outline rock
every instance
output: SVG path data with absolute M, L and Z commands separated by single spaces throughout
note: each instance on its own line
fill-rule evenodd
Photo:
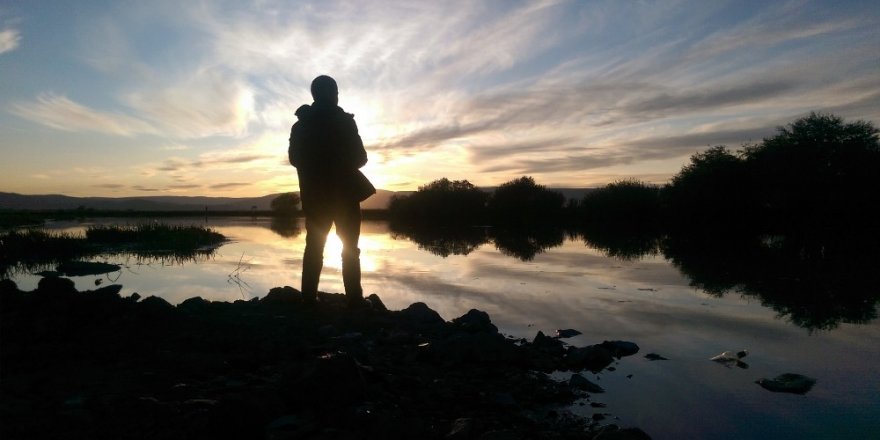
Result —
M 574 388 L 586 391 L 592 393 L 604 393 L 605 391 L 602 387 L 590 381 L 581 375 L 575 373 L 570 377 L 569 385 Z
M 18 288 L 16 283 L 9 279 L 0 279 L 0 294 L 13 293 L 19 293 L 21 292 Z
M 572 329 L 557 329 L 556 332 L 556 338 L 560 339 L 572 337 L 583 334 L 580 331 Z
M 580 348 L 574 347 L 570 347 L 567 352 L 565 358 L 566 363 L 570 369 L 575 370 L 587 369 L 594 372 L 600 371 L 612 363 L 614 359 L 611 352 L 599 344 Z
M 470 363 L 503 364 L 516 361 L 519 357 L 518 347 L 509 343 L 501 334 L 481 333 L 458 333 L 445 339 L 438 341 L 427 346 L 427 356 L 434 361 L 449 365 L 455 365 L 463 363 Z
M 302 294 L 294 288 L 290 286 L 286 286 L 282 287 L 275 287 L 271 289 L 266 296 L 258 301 L 262 304 L 291 304 L 300 303 L 303 301 Z
M 168 312 L 174 310 L 174 306 L 172 305 L 162 298 L 154 296 L 149 296 L 138 303 L 143 310 L 145 310 L 149 313 L 163 313 Z
M 444 437 L 449 440 L 462 440 L 471 438 L 475 429 L 475 421 L 471 418 L 459 418 L 454 421 L 448 434 Z
M 387 311 L 387 308 L 381 300 L 379 296 L 374 293 L 370 295 L 365 299 L 370 303 L 372 309 L 380 311 Z
M 445 320 L 435 311 L 431 309 L 425 304 L 421 302 L 417 302 L 412 304 L 407 308 L 395 313 L 406 327 L 417 330 L 436 330 L 442 328 L 445 324 Z
M 605 348 L 611 352 L 613 356 L 619 358 L 632 355 L 637 353 L 639 349 L 638 345 L 634 343 L 626 341 L 618 341 L 605 341 L 600 345 Z
M 48 293 L 77 293 L 74 282 L 68 278 L 54 277 L 48 277 L 46 278 L 42 278 L 38 283 L 37 291 Z
M 709 359 L 716 362 L 724 363 L 729 362 L 734 362 L 748 355 L 748 350 L 742 350 L 737 352 L 731 351 L 725 351 Z
M 137 292 L 133 292 L 132 295 L 127 298 L 129 300 L 133 302 L 136 302 L 140 300 L 141 298 L 141 294 L 140 296 Z
M 497 327 L 491 323 L 489 316 L 486 312 L 475 309 L 471 309 L 463 316 L 453 319 L 452 322 L 457 329 L 472 333 L 477 332 L 498 333 Z
M 665 360 L 669 360 L 666 358 L 658 354 L 654 353 L 650 353 L 645 355 L 645 359 L 646 358 L 651 361 Z
M 178 309 L 190 312 L 197 312 L 201 311 L 211 303 L 198 296 L 192 297 L 185 300 L 181 303 L 177 305 Z
M 719 354 L 709 359 L 711 360 L 724 365 L 729 368 L 733 366 L 737 366 L 739 368 L 745 369 L 749 368 L 748 364 L 740 360 L 748 354 L 748 350 L 742 350 L 737 352 L 731 351 L 726 351 Z
M 786 373 L 780 375 L 773 379 L 762 378 L 754 382 L 768 390 L 774 392 L 779 392 L 799 394 L 807 394 L 815 384 L 817 380 L 812 378 L 798 374 L 790 373 Z
M 94 297 L 99 298 L 106 300 L 117 300 L 121 298 L 119 294 L 122 288 L 122 285 L 118 285 L 114 284 L 114 285 L 105 286 L 91 291 L 84 292 Z
M 553 353 L 557 353 L 561 355 L 564 351 L 564 347 L 562 342 L 555 338 L 549 337 L 539 330 L 532 343 L 532 346 L 542 351 Z
M 650 436 L 640 429 L 636 428 L 628 428 L 626 429 L 610 429 L 602 432 L 593 439 L 595 440 L 651 440 Z

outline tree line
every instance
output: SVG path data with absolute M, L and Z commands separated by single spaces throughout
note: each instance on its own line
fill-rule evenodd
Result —
M 846 122 L 838 116 L 814 112 L 783 127 L 772 136 L 734 151 L 725 146 L 716 146 L 696 154 L 667 184 L 660 186 L 633 179 L 620 180 L 589 192 L 581 200 L 567 200 L 560 192 L 551 190 L 526 176 L 506 182 L 489 193 L 466 180 L 440 179 L 420 187 L 414 194 L 394 197 L 389 207 L 389 218 L 394 226 L 413 227 L 486 225 L 513 227 L 552 225 L 585 226 L 622 230 L 711 231 L 758 233 L 809 233 L 859 230 L 874 226 L 870 214 L 880 203 L 877 179 L 880 171 L 880 145 L 877 128 L 865 121 Z

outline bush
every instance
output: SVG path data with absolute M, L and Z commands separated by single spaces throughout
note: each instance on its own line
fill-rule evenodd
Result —
M 500 185 L 489 198 L 487 208 L 493 223 L 505 225 L 522 226 L 545 224 L 561 220 L 564 210 L 565 198 L 560 192 L 549 190 L 545 186 L 536 184 L 533 178 L 525 176 Z
M 634 179 L 626 179 L 612 183 L 586 194 L 580 203 L 581 217 L 582 221 L 589 225 L 629 229 L 635 227 L 644 228 L 657 226 L 660 215 L 660 208 L 659 187 Z
M 422 186 L 414 193 L 407 196 L 397 196 L 393 197 L 389 206 L 389 217 L 392 222 L 398 225 L 407 224 L 415 226 L 436 225 L 471 225 L 481 223 L 485 221 L 487 193 L 477 188 L 467 180 L 451 181 L 445 177 Z

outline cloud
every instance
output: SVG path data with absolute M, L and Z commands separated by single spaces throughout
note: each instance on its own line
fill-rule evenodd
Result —
M 0 54 L 10 52 L 14 50 L 20 46 L 21 36 L 19 31 L 15 29 L 5 29 L 0 32 Z
M 203 185 L 193 184 L 174 184 L 168 186 L 168 189 L 175 190 L 188 189 L 192 189 L 201 188 L 202 186 Z
M 209 153 L 201 155 L 199 159 L 190 160 L 179 158 L 172 158 L 166 159 L 162 165 L 156 168 L 156 171 L 175 172 L 214 167 L 226 165 L 241 165 L 263 160 L 268 160 L 276 158 L 270 155 L 255 153 Z
M 106 183 L 104 184 L 96 184 L 91 186 L 93 187 L 107 189 L 120 189 L 125 187 L 126 186 L 122 184 Z
M 586 154 L 570 154 L 543 159 L 521 159 L 504 162 L 483 168 L 483 172 L 502 172 L 524 174 L 533 174 L 593 170 L 612 166 L 633 164 L 641 161 L 671 159 L 697 153 L 700 149 L 713 145 L 728 145 L 734 148 L 744 143 L 759 140 L 775 132 L 775 126 L 769 125 L 733 130 L 723 130 L 685 134 L 686 135 L 649 137 L 629 141 L 616 146 L 593 150 Z
M 208 188 L 216 190 L 219 189 L 226 189 L 243 187 L 252 185 L 250 183 L 231 182 L 227 183 L 222 183 L 209 185 Z
M 248 123 L 254 116 L 254 94 L 243 81 L 214 69 L 193 73 L 177 84 L 157 90 L 143 91 L 129 94 L 125 99 L 133 109 L 162 128 L 164 132 L 187 138 L 196 138 L 216 135 L 231 136 L 239 136 L 245 133 Z
M 130 116 L 100 111 L 92 109 L 72 101 L 65 96 L 49 93 L 45 93 L 38 96 L 36 102 L 16 103 L 11 106 L 10 111 L 15 114 L 26 119 L 54 128 L 67 131 L 89 131 L 130 137 L 140 134 L 153 134 L 157 131 L 152 125 L 142 120 Z
M 134 185 L 130 187 L 136 191 L 147 192 L 157 192 L 161 190 L 157 188 L 147 187 L 140 185 Z

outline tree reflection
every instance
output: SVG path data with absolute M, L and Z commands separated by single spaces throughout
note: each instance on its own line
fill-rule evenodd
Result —
M 398 228 L 392 227 L 392 237 L 396 239 L 403 237 L 417 244 L 418 248 L 445 258 L 451 255 L 468 255 L 490 240 L 484 227 L 442 228 Z
M 302 231 L 298 224 L 298 219 L 290 216 L 276 216 L 271 218 L 270 229 L 281 237 L 288 238 L 294 238 L 300 235 Z
M 636 260 L 646 256 L 656 256 L 659 252 L 660 234 L 653 231 L 637 230 L 623 230 L 606 227 L 593 226 L 580 231 L 586 245 L 600 251 L 607 256 L 627 261 Z
M 865 237 L 827 237 L 769 236 L 748 238 L 719 236 L 669 236 L 662 244 L 662 253 L 676 267 L 691 280 L 690 285 L 717 296 L 735 292 L 759 298 L 763 306 L 771 308 L 797 325 L 811 330 L 836 328 L 840 323 L 867 323 L 877 317 L 876 307 L 880 294 L 876 287 L 880 277 L 876 269 L 876 239 L 869 240 Z
M 565 232 L 563 228 L 543 227 L 537 228 L 518 228 L 512 229 L 500 228 L 492 229 L 490 233 L 496 247 L 502 254 L 520 259 L 522 261 L 532 261 L 536 255 L 541 253 L 548 249 L 562 245 L 565 237 Z

